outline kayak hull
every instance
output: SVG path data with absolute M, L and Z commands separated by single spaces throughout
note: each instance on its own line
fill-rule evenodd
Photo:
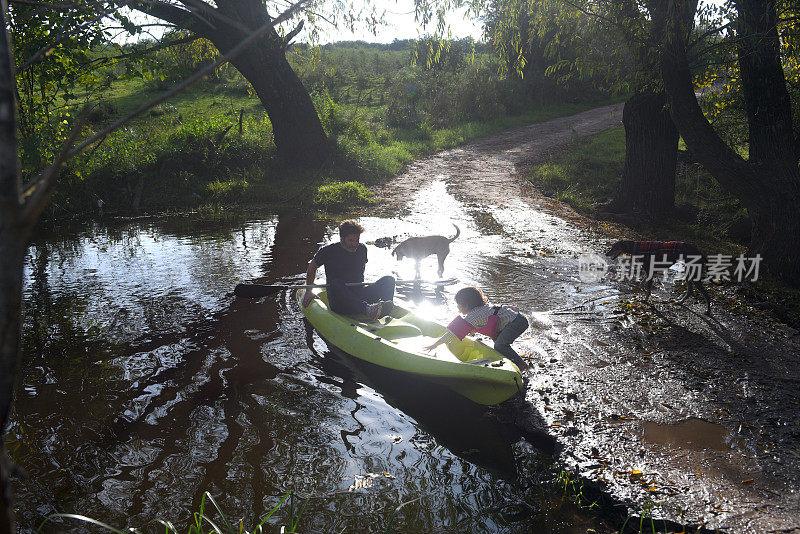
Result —
M 515 364 L 490 347 L 469 338 L 444 345 L 429 353 L 422 350 L 446 332 L 445 327 L 432 321 L 427 320 L 396 304 L 390 316 L 371 321 L 365 316 L 343 316 L 330 311 L 324 289 L 312 289 L 317 297 L 306 307 L 301 309 L 308 320 L 327 342 L 350 355 L 379 366 L 407 373 L 447 387 L 475 402 L 486 405 L 494 405 L 506 400 L 523 389 L 522 376 Z M 297 297 L 301 302 L 306 290 L 299 290 Z

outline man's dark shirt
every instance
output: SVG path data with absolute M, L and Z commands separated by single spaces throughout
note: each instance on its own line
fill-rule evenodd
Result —
M 363 282 L 364 278 L 365 265 L 367 261 L 367 249 L 365 245 L 360 243 L 355 252 L 351 252 L 344 248 L 340 242 L 336 242 L 321 248 L 314 257 L 314 261 L 317 265 L 325 267 L 326 280 L 329 282 L 336 279 L 339 279 L 345 282 Z

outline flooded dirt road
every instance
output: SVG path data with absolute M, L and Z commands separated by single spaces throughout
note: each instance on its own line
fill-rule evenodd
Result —
M 586 532 L 587 527 L 609 533 L 603 519 L 565 499 L 558 466 L 548 452 L 523 439 L 519 427 L 446 389 L 359 363 L 351 357 L 332 353 L 320 338 L 306 329 L 297 305 L 287 293 L 259 300 L 236 299 L 230 293 L 236 283 L 247 279 L 282 284 L 301 283 L 307 261 L 322 244 L 338 239 L 335 222 L 287 211 L 246 220 L 169 219 L 95 227 L 48 238 L 32 245 L 26 268 L 23 359 L 8 444 L 13 459 L 28 475 L 14 479 L 17 513 L 22 532 L 34 532 L 46 516 L 55 512 L 83 514 L 118 527 L 136 527 L 145 532 L 159 532 L 157 520 L 168 520 L 187 532 L 191 512 L 197 512 L 205 491 L 212 494 L 230 520 L 251 528 L 290 490 L 297 494 L 296 509 L 308 500 L 299 524 L 304 532 L 384 532 L 391 520 L 394 532 Z M 468 238 L 457 245 L 460 252 L 479 242 L 483 264 L 448 264 L 448 272 L 468 279 L 483 272 L 497 273 L 514 266 L 503 258 L 504 242 L 498 235 L 485 238 L 466 220 L 460 221 Z M 419 290 L 400 293 L 399 298 L 445 319 L 452 294 L 424 285 Z M 400 278 L 409 277 L 413 267 L 396 263 L 387 250 L 371 246 L 367 277 L 393 272 Z M 415 222 L 364 216 L 366 242 L 392 233 L 418 230 Z M 44 532 L 101 532 L 64 520 L 46 525 Z M 271 533 L 290 520 L 286 504 L 268 522 Z M 432 190 L 442 202 L 460 205 L 438 185 Z
M 543 197 L 517 174 L 527 164 L 539 161 L 564 148 L 564 142 L 616 125 L 621 118 L 621 106 L 611 106 L 490 137 L 415 163 L 404 176 L 378 191 L 387 202 L 400 198 L 399 213 L 421 224 L 433 217 L 456 218 L 504 241 L 502 259 L 481 252 L 478 237 L 452 261 L 467 264 L 474 277 L 462 281 L 482 284 L 494 300 L 514 303 L 533 317 L 531 339 L 523 343 L 533 365 L 527 375 L 530 380 L 527 399 L 566 448 L 560 462 L 584 482 L 587 494 L 609 497 L 609 503 L 626 503 L 629 510 L 669 520 L 677 532 L 684 524 L 734 532 L 800 532 L 800 338 L 798 331 L 766 317 L 741 297 L 734 287 L 713 288 L 713 317 L 704 317 L 702 304 L 691 300 L 680 306 L 668 302 L 674 286 L 668 285 L 656 293 L 653 306 L 643 304 L 632 286 L 607 280 L 586 284 L 578 278 L 578 256 L 582 253 L 602 253 L 613 240 L 635 236 L 627 229 L 586 219 L 559 202 Z M 442 205 L 439 190 L 459 199 L 459 205 Z M 447 226 L 429 222 L 428 231 Z
M 226 220 L 171 219 L 92 227 L 43 239 L 31 247 L 26 267 L 23 363 L 8 443 L 12 457 L 29 475 L 14 481 L 20 525 L 29 533 L 51 512 L 81 513 L 116 525 L 154 531 L 156 518 L 184 525 L 208 490 L 230 517 L 250 528 L 290 490 L 308 503 L 300 523 L 306 532 L 383 532 L 391 519 L 396 532 L 610 532 L 608 509 L 623 517 L 645 511 L 674 522 L 657 530 L 679 531 L 682 523 L 739 532 L 789 531 L 798 527 L 800 369 L 797 332 L 750 312 L 730 288 L 713 288 L 715 317 L 703 317 L 701 304 L 640 306 L 628 287 L 607 279 L 585 284 L 578 277 L 578 255 L 601 250 L 623 230 L 594 223 L 537 194 L 514 175 L 524 161 L 560 150 L 570 140 L 620 123 L 621 105 L 509 132 L 421 160 L 381 191 L 383 205 L 361 216 L 369 251 L 368 280 L 388 273 L 405 280 L 415 276 L 412 261 L 398 263 L 381 244 L 413 235 L 462 233 L 452 244 L 443 275 L 456 283 L 401 291 L 397 299 L 437 320 L 448 321 L 456 312 L 452 296 L 463 285 L 479 285 L 493 301 L 517 306 L 531 318 L 532 329 L 515 344 L 529 360 L 527 409 L 499 410 L 478 406 L 444 389 L 377 369 L 333 352 L 307 328 L 289 294 L 256 300 L 235 299 L 230 293 L 236 282 L 301 283 L 309 257 L 323 244 L 334 240 L 337 221 L 289 212 Z M 555 458 L 537 446 L 528 429 L 546 429 L 564 447 Z M 610 505 L 604 512 L 579 507 L 564 491 L 567 475 L 586 506 L 597 496 Z M 436 261 L 432 257 L 422 263 L 422 279 L 436 279 Z M 289 518 L 285 506 L 268 523 L 275 530 Z M 49 531 L 75 530 L 63 522 Z M 654 295 L 659 302 L 669 295 L 662 288 Z

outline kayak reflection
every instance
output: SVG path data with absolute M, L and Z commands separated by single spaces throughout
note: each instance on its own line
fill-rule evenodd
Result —
M 307 344 L 321 370 L 329 377 L 336 377 L 342 380 L 335 384 L 340 387 L 343 395 L 354 400 L 359 397 L 358 389 L 363 384 L 379 392 L 387 404 L 401 411 L 415 420 L 418 426 L 433 436 L 438 443 L 456 455 L 507 480 L 516 479 L 517 471 L 512 445 L 523 437 L 546 454 L 552 453 L 553 443 L 551 438 L 545 434 L 529 439 L 513 422 L 512 412 L 517 409 L 516 403 L 505 403 L 499 407 L 489 407 L 473 402 L 447 388 L 408 374 L 378 366 L 351 356 L 332 345 L 320 336 L 328 350 L 320 352 L 314 345 L 314 329 L 310 322 L 304 318 Z

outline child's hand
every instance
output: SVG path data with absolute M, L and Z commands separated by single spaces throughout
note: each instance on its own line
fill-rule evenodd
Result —
M 423 349 L 425 352 L 429 352 L 436 348 L 437 344 L 435 343 L 424 347 Z

